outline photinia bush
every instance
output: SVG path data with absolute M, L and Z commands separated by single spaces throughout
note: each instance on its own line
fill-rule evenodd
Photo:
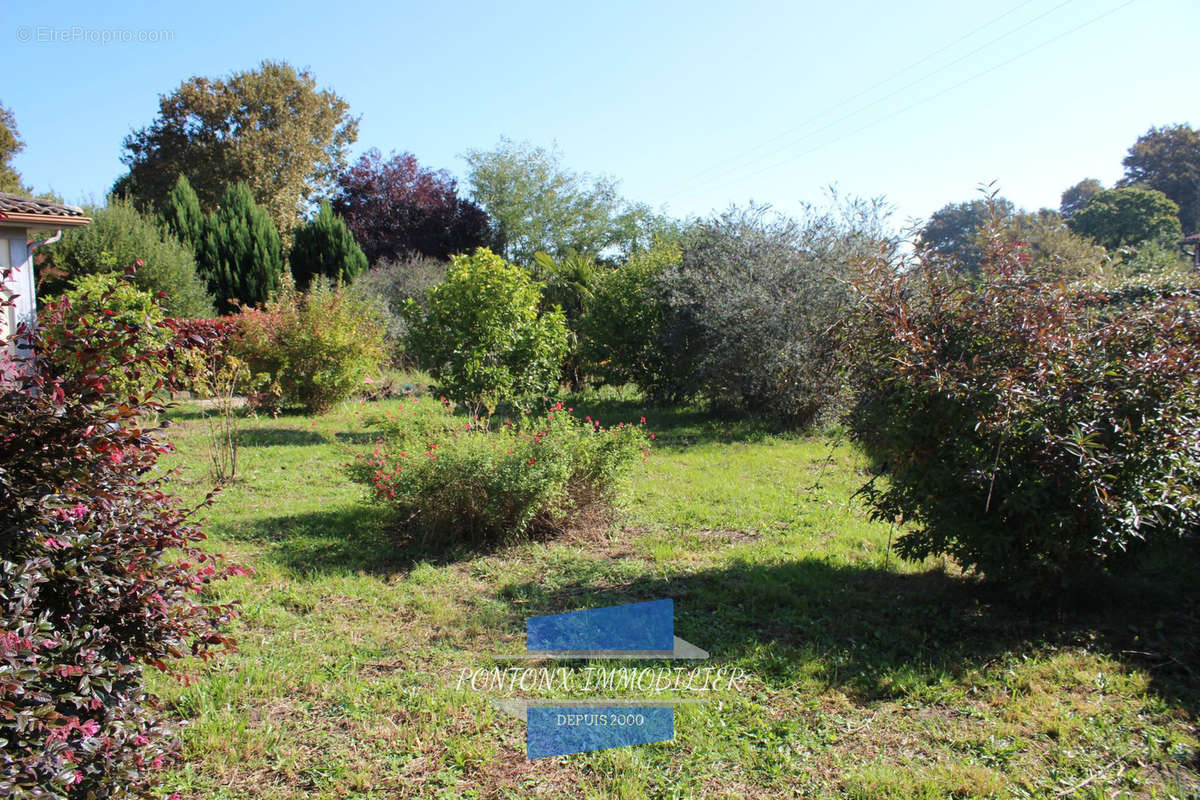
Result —
M 376 417 L 370 421 L 383 437 L 373 453 L 351 466 L 352 475 L 369 486 L 372 496 L 397 510 L 407 529 L 424 538 L 482 543 L 560 532 L 579 511 L 613 497 L 636 462 L 648 455 L 650 438 L 641 425 L 621 424 L 607 428 L 589 418 L 581 420 L 558 401 L 542 415 L 527 414 L 492 428 L 487 422 L 444 413 L 433 402 L 412 398 L 395 413 Z
M 180 656 L 206 657 L 232 643 L 222 630 L 233 609 L 205 601 L 210 583 L 234 570 L 198 547 L 204 534 L 151 471 L 168 444 L 141 425 L 146 413 L 161 409 L 149 390 L 133 394 L 117 388 L 141 385 L 139 376 L 167 370 L 163 350 L 111 354 L 133 334 L 122 326 L 109 325 L 107 315 L 73 314 L 64 300 L 44 308 L 45 317 L 56 321 L 61 338 L 43 339 L 23 328 L 17 335 L 39 358 L 20 362 L 20 373 L 0 395 L 0 743 L 0 796 L 20 798 L 107 798 L 146 794 L 178 747 L 172 728 L 145 690 L 144 670 L 149 667 L 176 673 Z M 60 341 L 67 341 L 81 368 L 61 372 Z
M 1144 542 L 1180 535 L 1200 524 L 1200 292 L 1161 285 L 1107 292 L 1040 279 L 1026 269 L 1027 256 L 993 228 L 976 278 L 918 261 L 899 270 L 882 259 L 869 263 L 855 281 L 861 312 L 854 325 L 859 398 L 851 430 L 887 475 L 887 485 L 866 487 L 877 516 L 908 521 L 913 527 L 898 540 L 899 553 L 913 559 L 944 553 L 988 576 L 1033 587 L 1059 586 L 1124 556 Z
M 121 397 L 141 395 L 161 388 L 170 371 L 162 357 L 172 338 L 172 332 L 163 325 L 164 313 L 157 297 L 134 286 L 139 261 L 128 268 L 123 276 L 110 273 L 83 274 L 76 279 L 58 302 L 43 306 L 39 314 L 40 333 L 44 342 L 42 357 L 48 362 L 47 367 L 72 380 L 80 380 L 86 375 L 104 379 L 110 392 Z M 103 341 L 104 347 L 96 347 L 98 341 Z M 81 326 L 87 334 L 81 335 Z
M 171 365 L 171 382 L 174 387 L 187 390 L 201 396 L 206 396 L 211 392 L 212 378 L 224 368 L 232 350 L 233 343 L 241 331 L 239 316 L 230 316 L 215 318 L 166 318 L 161 322 L 173 334 L 166 351 Z

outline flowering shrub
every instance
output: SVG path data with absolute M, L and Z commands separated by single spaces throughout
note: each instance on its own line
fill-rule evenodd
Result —
M 167 369 L 162 349 L 110 357 L 131 333 L 102 314 L 70 314 L 67 300 L 43 309 L 67 336 L 40 340 L 23 330 L 18 334 L 41 358 L 25 364 L 19 382 L 0 395 L 0 640 L 0 796 L 20 798 L 108 798 L 148 792 L 157 772 L 179 750 L 170 724 L 157 713 L 155 699 L 145 693 L 143 670 L 148 666 L 173 673 L 180 655 L 206 656 L 232 642 L 220 631 L 232 608 L 202 603 L 205 587 L 231 570 L 198 546 L 203 534 L 158 480 L 146 477 L 168 445 L 140 424 L 146 413 L 160 408 L 149 391 L 130 395 L 116 387 L 141 385 L 139 376 Z M 85 368 L 64 371 L 60 341 Z
M 558 532 L 582 509 L 611 497 L 636 461 L 648 455 L 649 436 L 640 425 L 620 424 L 608 428 L 589 418 L 581 420 L 561 403 L 553 404 L 543 416 L 526 415 L 491 429 L 485 421 L 468 420 L 441 412 L 433 403 L 413 398 L 394 414 L 377 417 L 370 422 L 384 437 L 373 453 L 351 467 L 357 478 L 370 486 L 373 497 L 394 507 L 408 526 L 422 536 L 481 542 Z
M 1041 281 L 1026 271 L 1024 254 L 993 232 L 976 280 L 920 262 L 900 271 L 878 262 L 856 281 L 865 312 L 856 323 L 860 395 L 851 430 L 888 474 L 888 486 L 866 490 L 878 516 L 909 520 L 916 527 L 899 539 L 898 550 L 909 559 L 944 553 L 992 577 L 1043 586 L 1063 582 L 1120 557 L 1146 540 L 1176 536 L 1200 524 L 1200 294 L 1194 290 L 1146 287 L 1109 293 Z
M 275 297 L 259 309 L 243 309 L 239 317 L 241 332 L 233 349 L 248 362 L 253 373 L 266 373 L 272 380 L 266 394 L 274 394 L 280 404 L 301 406 L 309 413 L 323 413 L 364 388 L 366 378 L 380 369 L 384 358 L 384 312 L 379 305 L 342 286 L 332 287 L 322 279 L 315 279 L 309 291 L 300 294 L 288 281 Z

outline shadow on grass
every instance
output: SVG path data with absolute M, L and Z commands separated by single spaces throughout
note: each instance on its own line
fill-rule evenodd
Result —
M 325 436 L 313 431 L 308 431 L 291 428 L 277 428 L 262 427 L 258 428 L 246 428 L 239 431 L 238 436 L 239 446 L 252 447 L 297 446 L 325 444 L 329 441 Z
M 590 416 L 605 426 L 615 425 L 621 422 L 638 423 L 643 416 L 646 420 L 646 429 L 656 433 L 656 447 L 684 447 L 701 444 L 761 441 L 770 436 L 796 432 L 773 421 L 749 415 L 723 415 L 698 406 L 651 406 L 640 395 L 625 399 L 584 395 L 569 397 L 565 402 L 574 409 L 578 417 Z
M 919 695 L 922 687 L 1041 648 L 1083 647 L 1148 670 L 1155 690 L 1195 715 L 1200 714 L 1200 610 L 1195 582 L 1164 583 L 1161 576 L 1140 578 L 1109 586 L 1102 595 L 1090 594 L 1091 606 L 1051 607 L 1018 602 L 997 587 L 937 570 L 913 573 L 835 564 L 816 558 L 766 564 L 746 563 L 667 578 L 648 578 L 617 588 L 586 578 L 560 585 L 545 575 L 533 582 L 504 585 L 498 593 L 513 605 L 512 631 L 522 630 L 525 617 L 669 597 L 675 599 L 675 634 L 709 651 L 713 663 L 735 662 L 778 689 L 793 685 L 800 675 L 865 700 Z
M 439 565 L 455 563 L 480 554 L 482 550 L 465 547 L 423 542 L 406 538 L 396 531 L 394 512 L 383 507 L 362 503 L 327 511 L 302 513 L 256 520 L 237 530 L 222 532 L 226 538 L 270 544 L 265 557 L 301 575 L 357 573 L 385 576 L 406 572 L 418 563 L 424 562 Z

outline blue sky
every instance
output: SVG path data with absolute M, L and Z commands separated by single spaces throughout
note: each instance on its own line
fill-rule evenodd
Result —
M 158 98 L 192 75 L 218 76 L 276 58 L 311 70 L 320 84 L 342 95 L 362 121 L 354 155 L 370 147 L 413 152 L 422 164 L 464 175 L 463 151 L 494 146 L 501 135 L 559 147 L 569 167 L 619 178 L 624 195 L 676 215 L 701 214 L 752 199 L 792 213 L 835 182 L 843 193 L 888 197 L 900 219 L 925 216 L 948 202 L 974 198 L 977 183 L 997 180 L 1004 194 L 1023 207 L 1057 206 L 1060 191 L 1083 177 L 1117 180 L 1126 149 L 1149 126 L 1182 122 L 1198 126 L 1196 53 L 1200 0 L 1002 0 L 998 2 L 843 0 L 839 2 L 519 2 L 402 3 L 210 2 L 8 4 L 0 12 L 0 41 L 7 52 L 0 101 L 13 110 L 27 147 L 15 160 L 27 183 L 77 201 L 101 197 L 121 171 L 122 137 L 154 119 Z M 167 31 L 158 43 L 86 41 L 112 31 Z

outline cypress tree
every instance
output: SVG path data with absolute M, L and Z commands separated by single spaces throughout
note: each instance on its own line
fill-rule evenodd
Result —
M 176 237 L 195 252 L 202 243 L 206 226 L 206 221 L 197 195 L 187 178 L 181 174 L 168 196 L 162 215 L 162 220 Z
M 323 275 L 339 282 L 348 282 L 367 268 L 367 259 L 343 219 L 334 213 L 328 201 L 322 201 L 318 213 L 296 231 L 294 241 L 289 256 L 290 267 L 298 288 L 306 289 L 316 275 Z
M 203 267 L 212 292 L 223 312 L 231 311 L 239 304 L 253 305 L 264 303 L 279 286 L 283 265 L 279 234 L 268 212 L 255 203 L 249 186 L 243 182 L 226 188 L 219 207 L 208 219 L 199 260 Z

